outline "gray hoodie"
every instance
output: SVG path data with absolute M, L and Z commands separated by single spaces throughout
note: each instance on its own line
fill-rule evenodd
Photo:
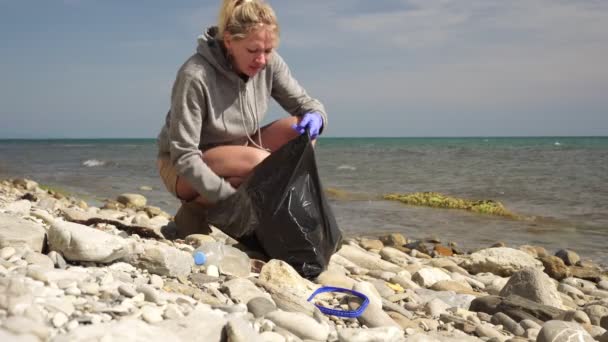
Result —
M 325 128 L 327 119 L 323 105 L 315 99 L 311 98 L 292 76 L 287 65 L 277 52 L 273 52 L 267 66 L 253 77 L 243 80 L 232 68 L 222 49 L 220 42 L 214 38 L 216 29 L 211 27 L 205 34 L 199 37 L 197 53 L 190 57 L 179 70 L 172 91 L 170 109 L 166 117 L 165 123 L 158 137 L 159 157 L 169 157 L 179 176 L 184 177 L 198 193 L 211 202 L 215 202 L 231 195 L 235 190 L 230 184 L 211 170 L 202 160 L 202 151 L 217 145 L 232 144 L 236 141 L 244 142 L 258 130 L 268 108 L 270 97 L 274 98 L 290 115 L 301 116 L 306 113 L 316 111 L 322 114 Z

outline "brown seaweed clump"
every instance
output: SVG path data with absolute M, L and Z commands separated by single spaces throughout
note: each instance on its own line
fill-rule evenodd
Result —
M 479 213 L 508 217 L 513 218 L 517 218 L 517 215 L 514 214 L 506 209 L 500 202 L 492 200 L 479 200 L 475 201 L 447 196 L 443 194 L 435 192 L 415 192 L 417 193 L 405 194 L 387 194 L 382 197 L 385 199 L 399 201 L 403 203 L 411 205 L 424 206 L 439 208 L 458 209 L 467 210 Z

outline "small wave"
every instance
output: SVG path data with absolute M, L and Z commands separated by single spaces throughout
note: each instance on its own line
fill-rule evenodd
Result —
M 339 170 L 349 170 L 353 171 L 356 170 L 356 167 L 349 165 L 343 164 L 345 165 L 341 165 L 336 168 Z
M 561 146 L 562 145 L 559 141 L 555 141 L 554 144 L 554 146 Z
M 90 160 L 85 160 L 82 164 L 83 166 L 90 167 L 102 166 L 106 164 L 106 162 L 104 161 L 99 160 L 95 159 L 88 159 Z

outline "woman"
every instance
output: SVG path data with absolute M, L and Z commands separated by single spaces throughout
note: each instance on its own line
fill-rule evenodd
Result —
M 274 11 L 262 0 L 224 0 L 220 12 L 218 25 L 209 29 L 199 38 L 197 52 L 185 62 L 178 72 L 172 91 L 171 106 L 166 118 L 166 122 L 158 138 L 159 151 L 158 164 L 161 177 L 168 190 L 184 203 L 193 201 L 205 205 L 210 205 L 231 195 L 253 168 L 271 153 L 307 129 L 313 139 L 321 132 L 327 121 L 324 108 L 320 102 L 310 97 L 291 75 L 283 59 L 275 52 L 279 39 L 279 28 Z M 275 121 L 261 128 L 259 123 L 265 115 L 270 97 L 274 98 L 291 116 Z

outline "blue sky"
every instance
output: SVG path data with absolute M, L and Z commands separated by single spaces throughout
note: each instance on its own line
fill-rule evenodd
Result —
M 327 107 L 330 119 L 326 135 L 331 136 L 506 136 L 545 135 L 608 135 L 608 1 L 506 0 L 275 0 L 270 1 L 278 15 L 282 30 L 282 39 L 279 50 L 300 82 Z M 194 52 L 197 34 L 215 22 L 220 1 L 48 0 L 0 0 L 0 138 L 156 137 L 169 104 L 169 92 L 178 67 Z M 275 105 L 268 114 L 267 121 L 286 115 Z

